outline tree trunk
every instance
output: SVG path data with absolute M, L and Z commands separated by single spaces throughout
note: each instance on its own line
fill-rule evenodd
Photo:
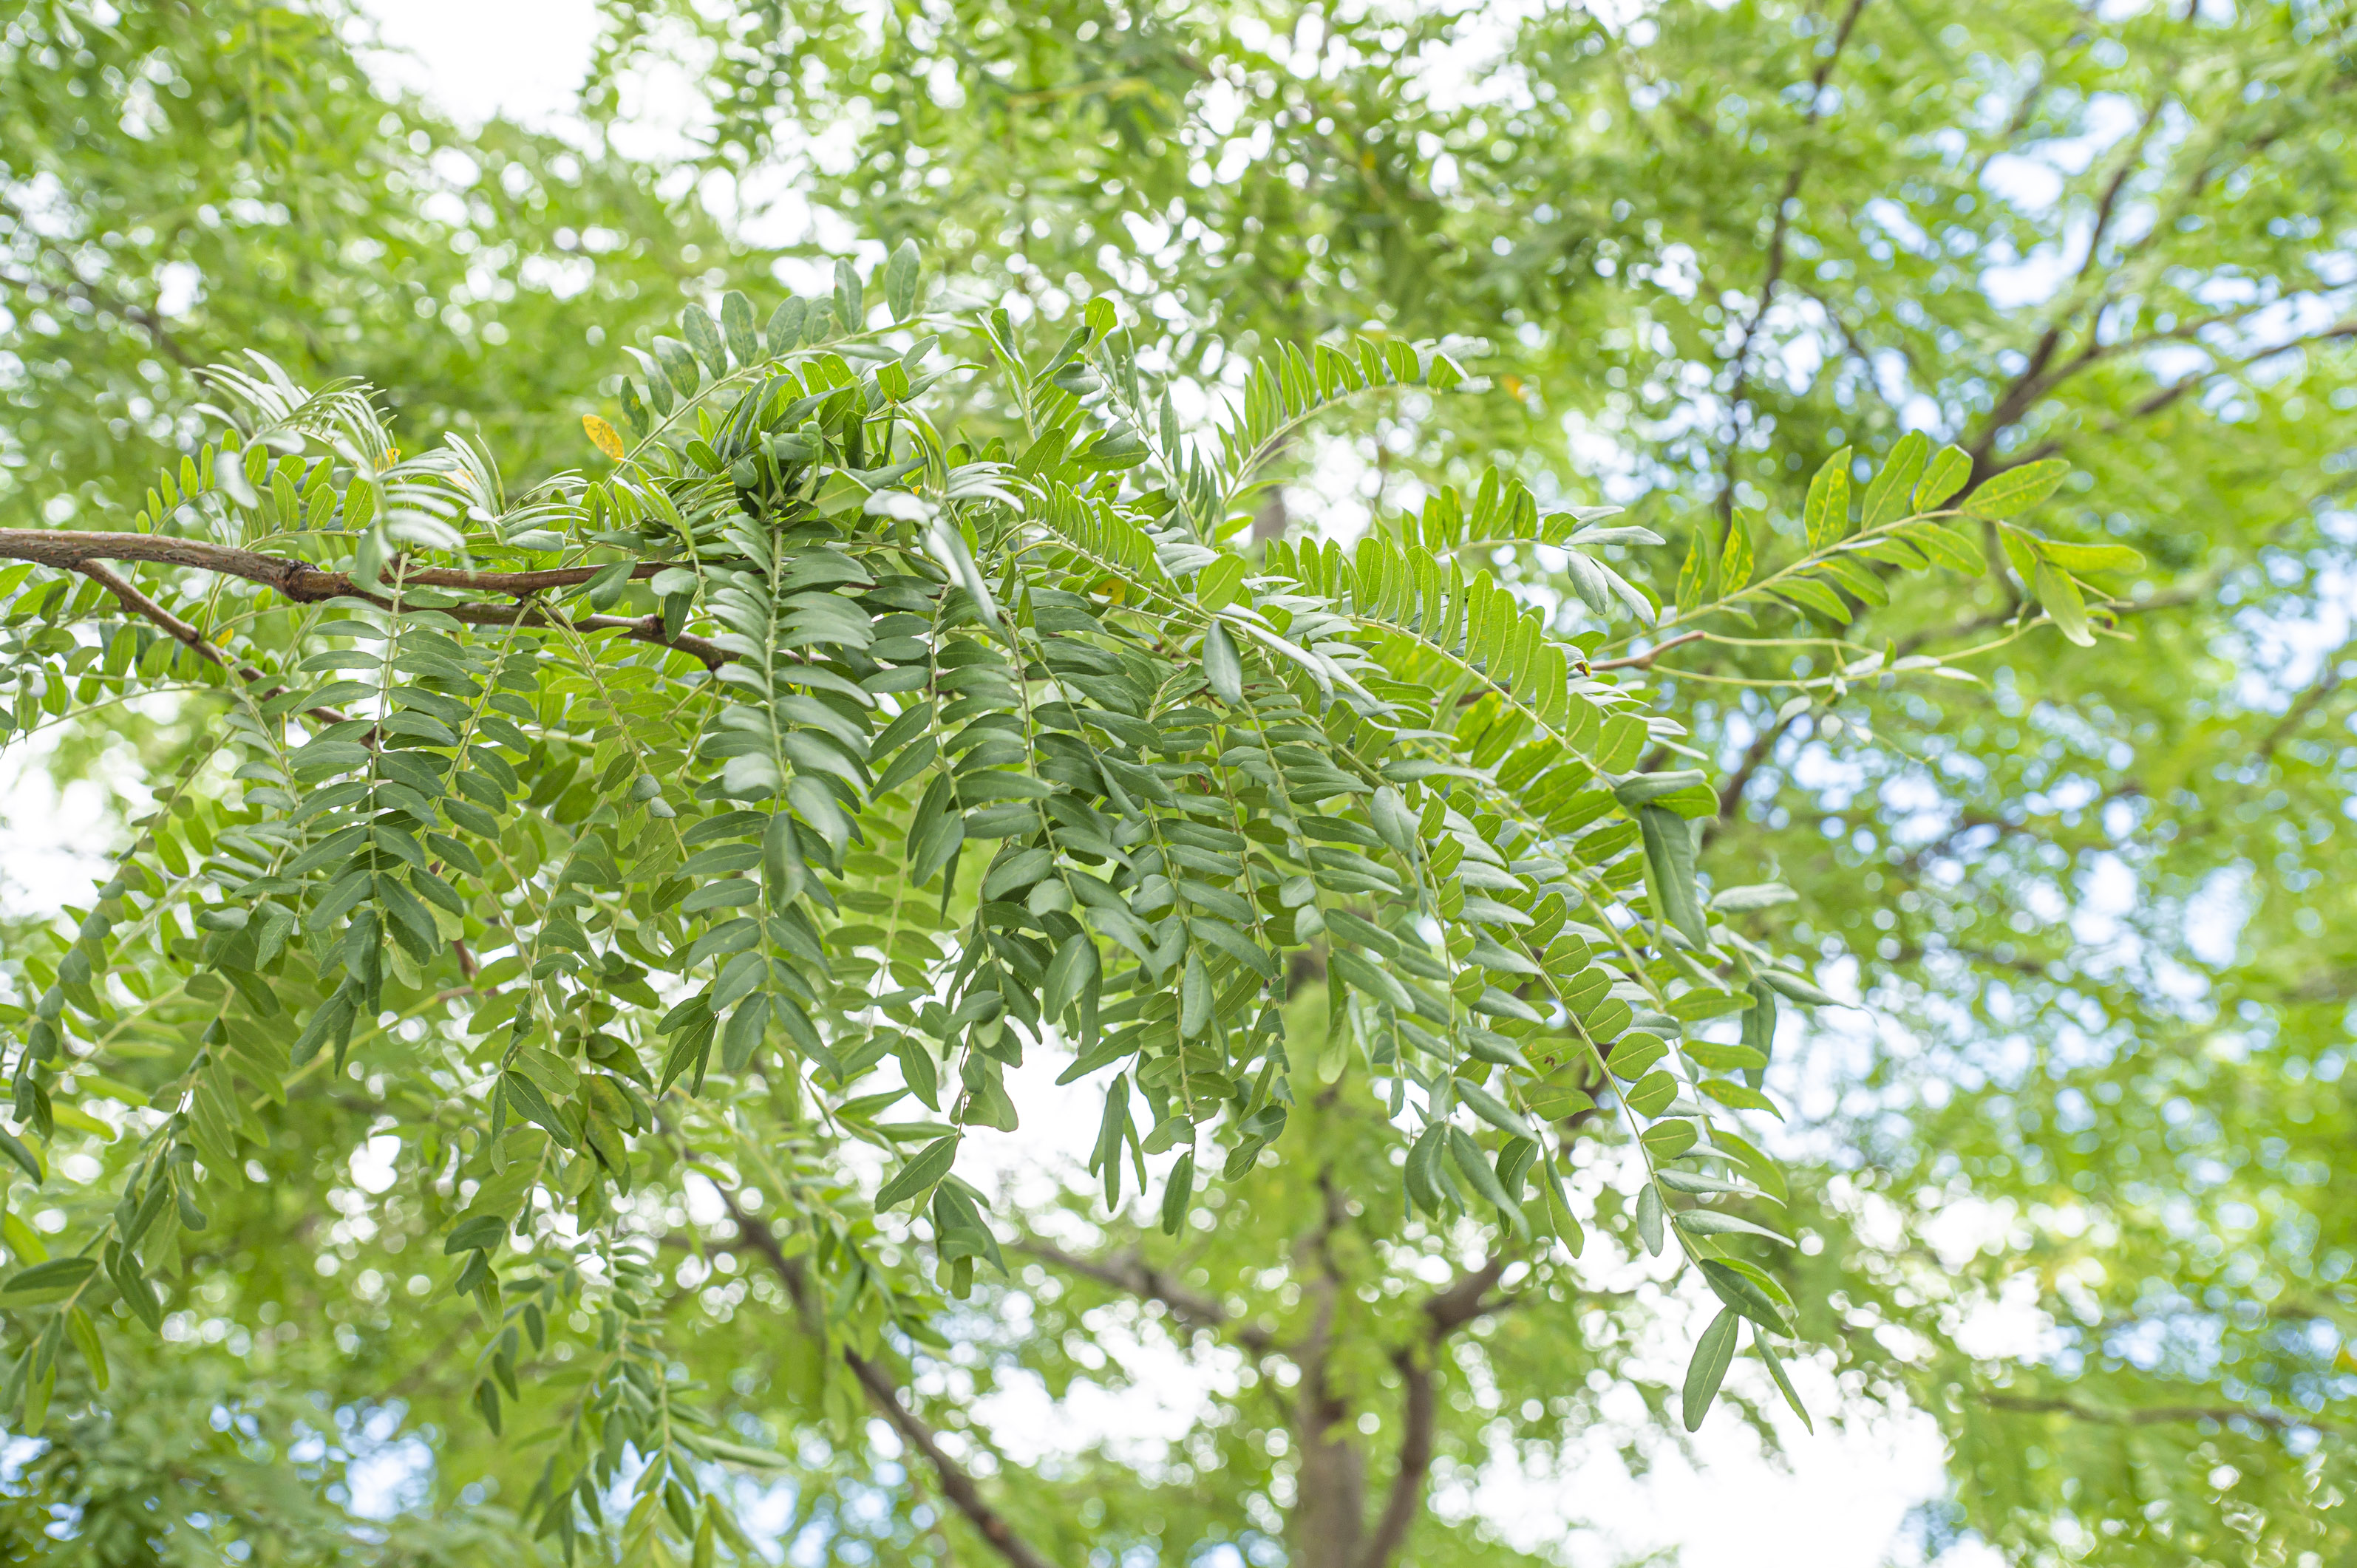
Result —
M 1300 1446 L 1296 1500 L 1288 1522 L 1293 1568 L 1357 1568 L 1366 1527 L 1365 1461 L 1350 1403 L 1336 1392 L 1328 1370 L 1336 1319 L 1343 1299 L 1343 1277 L 1331 1249 L 1332 1235 L 1347 1221 L 1347 1206 L 1333 1184 L 1330 1169 L 1319 1172 L 1318 1183 L 1324 1200 L 1323 1224 L 1305 1250 L 1318 1266 L 1306 1289 L 1317 1304 L 1313 1329 L 1294 1353 L 1301 1376 L 1300 1392 L 1294 1410 L 1296 1437 Z
M 1365 1461 L 1349 1405 L 1328 1391 L 1320 1365 L 1314 1386 L 1305 1386 L 1299 1406 L 1300 1417 L 1297 1435 L 1302 1452 L 1297 1474 L 1297 1498 L 1289 1518 L 1293 1568 L 1355 1568 L 1362 1547 L 1366 1505 Z
M 1250 537 L 1256 543 L 1283 537 L 1288 528 L 1290 520 L 1283 486 L 1271 486 L 1255 513 Z

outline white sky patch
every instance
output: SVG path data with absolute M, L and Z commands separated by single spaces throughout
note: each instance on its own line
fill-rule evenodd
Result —
M 598 27 L 596 0 L 364 0 L 362 9 L 373 23 L 379 48 L 364 51 L 363 64 L 379 81 L 418 94 L 463 124 L 478 127 L 497 115 L 539 129 L 573 118 L 580 89 L 590 66 Z
M 93 780 L 75 779 L 60 790 L 46 769 L 54 749 L 53 734 L 43 734 L 0 750 L 0 908 L 16 917 L 47 913 L 75 898 L 86 903 L 92 886 L 106 876 L 109 861 L 105 854 L 118 830 L 104 787 Z

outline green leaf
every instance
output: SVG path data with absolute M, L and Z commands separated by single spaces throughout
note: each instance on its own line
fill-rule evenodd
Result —
M 1179 1156 L 1166 1180 L 1165 1191 L 1159 1217 L 1162 1230 L 1168 1235 L 1178 1235 L 1184 1225 L 1194 1187 L 1195 1155 L 1190 1149 Z
M 1213 694 L 1231 707 L 1240 705 L 1243 701 L 1243 674 L 1240 657 L 1233 642 L 1223 626 L 1215 621 L 1206 631 L 1202 648 L 1204 676 Z
M 1711 1098 L 1733 1108 L 1763 1112 L 1781 1121 L 1782 1112 L 1764 1092 L 1745 1085 L 1717 1080 L 1706 1080 L 1699 1085 L 1701 1091 Z
M 1813 1423 L 1787 1374 L 1781 1358 L 1763 1336 L 1754 1333 L 1752 1344 L 1765 1364 L 1789 1406 L 1803 1422 L 1804 1430 L 1813 1435 Z
M 682 314 L 682 328 L 688 345 L 706 370 L 716 380 L 726 374 L 728 367 L 726 343 L 720 328 L 700 306 L 689 305 Z
M 1813 478 L 1805 499 L 1803 519 L 1808 549 L 1813 553 L 1827 548 L 1849 533 L 1849 465 L 1852 449 L 1844 446 L 1824 463 Z
M 764 357 L 761 344 L 756 334 L 753 306 L 741 291 L 730 290 L 723 296 L 721 320 L 727 347 L 740 366 L 753 364 Z
M 1695 881 L 1695 857 L 1694 834 L 1685 819 L 1659 805 L 1640 806 L 1637 814 L 1644 845 L 1647 880 L 1659 915 L 1697 947 L 1708 946 L 1708 924 L 1698 901 Z
M 2132 573 L 2143 570 L 2147 563 L 2141 552 L 2121 545 L 2075 543 L 2040 538 L 2035 544 L 2040 557 L 2066 572 Z
M 1970 456 L 1961 448 L 1952 445 L 1942 448 L 1930 458 L 1916 484 L 1912 499 L 1912 510 L 1919 513 L 1935 510 L 1959 491 L 1969 479 L 1973 465 Z
M 1681 612 L 1693 610 L 1717 593 L 1717 575 L 1709 536 L 1717 524 L 1706 520 L 1695 527 L 1675 585 L 1675 605 Z
M 1895 536 L 1910 542 L 1935 562 L 1969 575 L 1978 575 L 1986 570 L 1986 560 L 1979 544 L 1961 530 L 1939 521 L 1921 521 L 1900 529 Z
M 856 268 L 848 258 L 839 258 L 835 263 L 834 306 L 839 333 L 855 334 L 864 330 L 866 317 L 863 284 Z
M 1047 970 L 1042 993 L 1042 1014 L 1049 1018 L 1060 1018 L 1068 1008 L 1080 999 L 1084 990 L 1098 980 L 1100 961 L 1095 945 L 1084 933 L 1074 933 L 1059 947 Z
M 1897 442 L 1883 467 L 1868 485 L 1863 501 L 1863 527 L 1873 528 L 1908 515 L 1910 499 L 1917 477 L 1921 473 L 1929 449 L 1929 439 L 1920 431 L 1910 432 Z
M 884 286 L 887 308 L 893 321 L 907 321 L 915 315 L 920 272 L 920 258 L 913 240 L 903 239 L 892 252 L 887 264 Z
M 1758 515 L 1746 509 L 1738 509 L 1733 514 L 1722 549 L 1717 591 L 1722 596 L 1731 595 L 1749 585 L 1755 569 L 1755 532 Z
M 1536 1135 L 1523 1116 L 1481 1086 L 1462 1077 L 1455 1079 L 1455 1089 L 1462 1102 L 1491 1125 L 1517 1137 L 1534 1140 Z
M 459 1220 L 446 1238 L 445 1255 L 456 1255 L 470 1251 L 487 1251 L 495 1247 L 506 1238 L 510 1221 L 500 1214 L 479 1214 Z
M 1650 1119 L 1660 1114 L 1676 1096 L 1680 1087 L 1677 1079 L 1667 1071 L 1654 1071 L 1644 1076 L 1625 1092 L 1623 1098 L 1629 1108 L 1639 1115 Z
M 1759 972 L 1759 979 L 1777 993 L 1792 1000 L 1813 1004 L 1840 1004 L 1837 999 L 1805 979 L 1782 969 L 1771 967 Z
M 98 1267 L 96 1259 L 87 1256 L 65 1256 L 20 1270 L 0 1286 L 0 1308 L 17 1308 L 55 1304 L 74 1295 Z
M 1664 1222 L 1665 1208 L 1658 1186 L 1649 1179 L 1638 1196 L 1634 1217 L 1641 1242 L 1649 1255 L 1659 1256 L 1665 1243 Z M 1689 1125 L 1687 1140 L 1691 1141 L 1692 1132 Z
M 2058 457 L 2017 466 L 1997 473 L 1969 494 L 1962 508 L 1973 515 L 1991 519 L 2012 517 L 2049 498 L 2070 472 L 2069 463 Z
M 1370 799 L 1368 806 L 1370 816 L 1377 833 L 1388 847 L 1403 856 L 1413 856 L 1421 832 L 1417 819 L 1408 811 L 1405 800 L 1397 787 L 1386 784 L 1377 789 Z
M 771 997 L 764 993 L 755 993 L 739 1003 L 722 1029 L 720 1040 L 722 1069 L 732 1073 L 742 1072 L 751 1065 L 763 1040 L 771 1010 Z
M 1732 1309 L 1722 1309 L 1698 1339 L 1684 1380 L 1682 1398 L 1682 1420 L 1689 1433 L 1699 1429 L 1720 1388 L 1735 1352 L 1739 1318 Z
M 1230 554 L 1219 557 L 1198 572 L 1194 584 L 1195 598 L 1205 613 L 1215 614 L 1233 602 L 1242 590 L 1246 574 L 1245 564 L 1241 557 Z
M 19 1167 L 38 1186 L 46 1181 L 46 1172 L 38 1155 L 22 1140 L 4 1130 L 0 1130 L 0 1152 Z
M 1541 1184 L 1550 1229 L 1575 1260 L 1584 1252 L 1585 1230 L 1572 1213 L 1555 1180 L 1543 1174 Z
M 2093 647 L 2095 640 L 2090 627 L 2083 600 L 2070 575 L 2041 560 L 2036 567 L 2033 589 L 2040 603 L 2065 639 L 2079 647 Z
M 1200 950 L 1190 949 L 1187 953 L 1182 972 L 1178 1028 L 1180 1036 L 1185 1038 L 1199 1037 L 1208 1029 L 1213 1016 L 1214 998 Z
M 1703 1259 L 1699 1265 L 1707 1283 L 1727 1307 L 1766 1327 L 1790 1333 L 1790 1304 L 1771 1294 L 1762 1283 L 1759 1271 L 1749 1266 L 1738 1267 L 1720 1259 Z
M 1708 1209 L 1688 1209 L 1681 1212 L 1674 1218 L 1680 1229 L 1691 1234 L 1699 1235 L 1737 1234 L 1758 1237 L 1791 1245 L 1789 1239 L 1772 1230 L 1739 1217 Z
M 1851 611 L 1837 594 L 1817 579 L 1805 577 L 1788 577 L 1778 583 L 1772 591 L 1803 609 L 1821 615 L 1836 624 L 1846 625 L 1852 618 Z
M 770 317 L 765 331 L 766 346 L 770 357 L 780 357 L 798 346 L 803 334 L 807 312 L 807 306 L 800 299 L 789 297 L 779 305 Z
M 1471 1136 L 1460 1128 L 1451 1125 L 1446 1131 L 1447 1145 L 1451 1163 L 1482 1198 L 1511 1216 L 1520 1217 L 1520 1208 L 1507 1192 L 1491 1165 Z
M 874 1206 L 879 1212 L 928 1194 L 951 1171 L 962 1135 L 953 1133 L 936 1139 L 920 1150 L 877 1192 Z

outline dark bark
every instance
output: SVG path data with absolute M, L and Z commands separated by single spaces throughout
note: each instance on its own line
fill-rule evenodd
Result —
M 152 622 L 207 661 L 233 671 L 247 682 L 261 682 L 269 679 L 264 671 L 250 665 L 235 664 L 197 628 L 176 616 L 109 567 L 93 559 L 76 563 L 71 568 L 101 585 L 128 610 Z M 304 711 L 317 723 L 329 725 L 349 722 L 350 715 L 331 706 L 316 706 Z M 264 699 L 276 694 L 284 688 L 273 687 L 258 694 Z
M 389 609 L 399 609 L 398 602 L 358 585 L 348 574 L 321 571 L 302 562 L 229 546 L 156 534 L 72 530 L 0 530 L 0 557 L 90 574 L 91 564 L 113 559 L 178 565 L 247 580 L 271 588 L 295 603 L 317 603 L 339 597 L 358 597 Z M 484 573 L 439 568 L 413 568 L 400 575 L 404 585 L 522 596 L 587 582 L 601 567 L 585 566 L 516 573 Z M 620 630 L 630 639 L 677 649 L 715 669 L 735 657 L 702 637 L 664 635 L 661 616 L 636 618 L 587 615 L 561 621 L 579 631 Z M 562 619 L 537 603 L 511 606 L 464 603 L 436 607 L 438 612 L 468 624 L 554 626 Z M 630 575 L 634 580 L 651 577 L 666 568 L 666 563 L 637 563 Z

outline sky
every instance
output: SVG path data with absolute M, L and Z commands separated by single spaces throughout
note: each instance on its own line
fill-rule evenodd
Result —
M 1566 1475 L 1531 1476 L 1495 1466 L 1469 1487 L 1445 1487 L 1435 1500 L 1451 1513 L 1472 1508 L 1490 1519 L 1519 1547 L 1560 1541 L 1578 1568 L 1599 1568 L 1655 1554 L 1687 1568 L 1905 1568 L 1923 1562 L 1909 1512 L 1943 1490 L 1939 1438 L 1928 1417 L 1902 1415 L 1810 1436 L 1788 1421 L 1781 1455 L 1771 1457 L 1723 1410 L 1696 1436 L 1693 1462 L 1674 1454 L 1636 1480 L 1607 1452 Z M 455 118 L 474 124 L 496 114 L 561 131 L 591 55 L 598 18 L 590 0 L 364 0 L 382 46 L 365 57 L 380 78 L 426 96 Z M 0 898 L 19 908 L 58 906 L 86 891 L 94 864 L 60 845 L 91 841 L 107 809 L 95 785 L 57 795 L 27 747 L 0 761 Z M 1046 1454 L 1082 1446 L 1100 1435 L 1176 1436 L 1190 1420 L 1197 1368 L 1169 1350 L 1139 1346 L 1129 1359 L 1144 1388 L 1125 1396 L 1081 1386 L 1065 1400 L 1002 1393 L 990 1418 L 1013 1453 Z M 640 122 L 626 151 L 655 158 L 675 146 L 697 111 L 693 81 L 683 74 L 637 82 L 627 99 Z M 1093 1129 L 1094 1115 L 1061 1116 L 1026 1106 L 1025 1138 L 997 1151 L 1007 1182 L 1058 1180 L 1081 1169 L 1084 1149 L 1039 1149 L 1032 1129 L 1065 1125 Z M 1800 1366 L 1795 1373 L 1813 1407 L 1823 1412 L 1836 1403 L 1829 1380 Z M 1940 1558 L 1941 1568 L 1988 1568 L 1999 1560 L 1986 1549 L 1965 1546 Z M 789 191 L 768 193 L 772 206 L 793 207 Z

